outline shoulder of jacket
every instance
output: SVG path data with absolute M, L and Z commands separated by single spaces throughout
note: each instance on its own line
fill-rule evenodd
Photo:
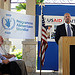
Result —
M 58 25 L 57 27 L 61 27 L 65 25 L 66 24 L 60 24 L 62 25 Z
M 70 24 L 73 26 L 75 26 L 74 24 Z

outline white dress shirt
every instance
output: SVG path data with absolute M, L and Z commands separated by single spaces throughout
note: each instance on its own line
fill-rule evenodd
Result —
M 71 24 L 69 24 L 69 25 L 71 32 L 71 36 L 73 36 L 73 33 Z M 67 28 L 68 24 L 66 22 L 65 25 L 66 32 L 68 35 Z

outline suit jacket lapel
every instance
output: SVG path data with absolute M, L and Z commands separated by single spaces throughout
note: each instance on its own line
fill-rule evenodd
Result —
M 73 33 L 73 36 L 75 36 L 74 33 L 74 29 L 72 29 Z M 72 28 L 74 28 L 72 24 L 71 23 Z
M 67 35 L 65 27 L 65 22 L 63 25 L 63 32 L 66 37 Z

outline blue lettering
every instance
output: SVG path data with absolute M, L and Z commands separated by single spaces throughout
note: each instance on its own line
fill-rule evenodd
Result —
M 11 16 L 11 14 L 6 14 L 6 16 Z
M 7 32 L 5 31 L 6 34 L 11 34 L 11 32 Z

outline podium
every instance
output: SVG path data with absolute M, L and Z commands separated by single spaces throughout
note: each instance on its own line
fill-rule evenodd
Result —
M 58 70 L 59 74 L 60 75 L 75 75 L 75 37 L 70 37 L 64 36 L 66 37 L 61 37 L 59 41 L 59 72 Z

